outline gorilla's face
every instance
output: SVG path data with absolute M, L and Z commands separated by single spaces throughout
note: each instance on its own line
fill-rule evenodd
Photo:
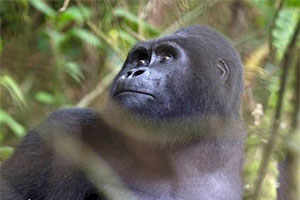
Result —
M 184 85 L 187 84 L 191 71 L 189 68 L 187 53 L 174 41 L 164 39 L 166 40 L 145 42 L 137 45 L 129 52 L 127 59 L 122 70 L 116 78 L 112 88 L 112 97 L 124 107 L 143 116 L 151 118 L 170 118 L 181 112 L 184 102 L 183 94 L 185 89 Z
M 200 116 L 206 113 L 215 114 L 224 112 L 222 106 L 223 100 L 220 100 L 220 93 L 227 93 L 225 83 L 228 76 L 228 67 L 217 53 L 221 51 L 209 43 L 212 41 L 206 41 L 204 37 L 198 37 L 202 34 L 196 35 L 198 27 L 191 27 L 182 30 L 172 35 L 155 40 L 141 43 L 135 46 L 129 53 L 125 63 L 122 69 L 115 79 L 111 89 L 111 97 L 119 103 L 124 108 L 143 117 L 154 119 L 171 119 L 192 116 Z M 222 36 L 216 35 L 223 40 L 225 40 Z M 228 101 L 225 97 L 223 101 Z M 213 31 L 209 28 L 208 31 Z M 192 30 L 192 33 L 188 32 Z

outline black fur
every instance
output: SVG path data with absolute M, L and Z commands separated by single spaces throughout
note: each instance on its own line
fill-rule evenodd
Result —
M 10 159 L 4 162 L 1 168 L 1 199 L 111 199 L 162 199 L 166 200 L 183 199 L 218 200 L 238 200 L 242 198 L 242 183 L 240 174 L 243 160 L 243 150 L 244 132 L 239 112 L 241 95 L 243 90 L 242 65 L 238 54 L 229 42 L 217 32 L 205 26 L 193 26 L 182 29 L 171 35 L 137 44 L 129 53 L 122 69 L 113 82 L 111 89 L 111 101 L 102 113 L 89 109 L 68 109 L 55 112 L 39 126 L 27 134 Z

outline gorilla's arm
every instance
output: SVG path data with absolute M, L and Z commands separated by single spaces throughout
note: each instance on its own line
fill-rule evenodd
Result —
M 108 128 L 97 112 L 89 109 L 70 109 L 55 112 L 44 122 L 32 131 L 28 133 L 11 158 L 2 165 L 1 170 L 2 177 L 1 182 L 1 196 L 4 200 L 9 199 L 105 199 L 95 187 L 81 166 L 69 159 L 65 151 L 57 152 L 57 146 L 53 146 L 56 139 L 62 140 L 65 134 L 73 139 L 82 141 L 90 147 L 114 169 L 124 182 L 129 190 L 139 199 L 147 200 L 154 199 L 217 199 L 230 200 L 241 199 L 241 180 L 236 171 L 240 171 L 242 153 L 241 148 L 242 144 L 239 139 L 229 140 L 218 140 L 210 139 L 197 142 L 184 148 L 160 148 L 141 142 L 126 139 L 121 135 Z M 86 150 L 82 148 L 83 153 L 79 159 L 83 160 Z M 234 129 L 222 129 L 223 134 Z M 110 180 L 103 180 L 104 184 Z
M 18 146 L 15 151 L 12 157 L 1 166 L 1 197 L 4 199 L 19 199 L 30 198 L 32 195 L 32 198 L 42 198 L 45 194 L 45 189 L 46 181 L 43 177 L 47 176 L 49 173 L 49 169 L 51 162 L 52 153 L 46 148 L 44 143 L 41 139 L 36 132 L 29 132 L 22 142 Z M 37 191 L 41 194 L 33 194 L 32 191 Z M 46 158 L 45 155 L 49 155 Z
M 14 153 L 10 159 L 3 163 L 1 167 L 1 195 L 2 199 L 72 199 L 85 199 L 90 195 L 96 195 L 97 191 L 87 180 L 82 171 L 64 158 L 57 155 L 53 150 L 53 137 L 60 137 L 60 133 L 54 131 L 63 132 L 75 138 L 83 138 L 84 130 L 96 129 L 95 125 L 100 127 L 98 115 L 95 111 L 87 109 L 70 109 L 55 112 L 44 122 L 38 127 L 28 133 L 17 147 Z M 92 135 L 94 132 L 86 132 L 86 134 Z

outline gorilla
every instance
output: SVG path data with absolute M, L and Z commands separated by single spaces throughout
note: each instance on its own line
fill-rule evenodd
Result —
M 173 34 L 153 40 L 139 43 L 132 48 L 121 70 L 115 78 L 110 89 L 109 103 L 103 111 L 99 112 L 92 109 L 78 108 L 64 109 L 54 112 L 41 124 L 28 133 L 16 148 L 12 156 L 1 165 L 1 196 L 3 200 L 11 199 L 15 200 L 68 199 L 83 200 L 100 199 L 177 200 L 242 200 L 243 182 L 240 174 L 243 162 L 244 130 L 240 113 L 240 103 L 243 90 L 243 70 L 239 55 L 227 39 L 213 29 L 203 26 L 192 26 L 181 29 Z

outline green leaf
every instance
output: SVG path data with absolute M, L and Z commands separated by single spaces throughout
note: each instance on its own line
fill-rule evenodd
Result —
M 85 21 L 84 20 L 85 17 L 89 19 L 92 15 L 92 12 L 89 8 L 85 7 L 81 7 L 80 9 L 77 7 L 73 6 L 68 8 L 67 9 L 67 10 L 63 12 L 59 15 L 59 20 L 57 20 L 58 24 L 58 27 L 61 29 L 67 24 L 74 21 L 80 24 L 81 24 Z
M 295 28 L 299 19 L 299 9 L 286 8 L 282 10 L 281 10 L 275 22 L 275 26 L 273 30 L 272 29 L 273 43 L 272 45 L 276 48 L 278 53 L 277 58 L 280 60 L 287 47 L 289 43 Z
M 89 8 L 85 7 L 81 7 L 80 9 L 77 7 L 74 6 L 67 8 L 67 10 L 62 13 L 59 18 L 61 19 L 59 20 L 72 20 L 82 23 L 80 22 L 84 22 L 84 18 L 90 18 L 92 16 L 92 12 Z
M 0 145 L 0 160 L 5 160 L 9 158 L 12 154 L 14 150 L 14 148 L 7 146 L 5 146 L 1 147 Z
M 119 34 L 120 38 L 124 39 L 126 41 L 130 44 L 133 45 L 137 43 L 137 40 L 132 36 L 126 32 L 121 30 L 119 30 Z
M 279 84 L 279 79 L 277 76 L 276 78 L 274 77 L 271 81 L 267 89 L 269 90 L 270 94 L 267 105 L 269 108 L 274 109 L 276 106 L 278 96 Z
M 23 107 L 21 106 L 26 106 L 26 101 L 23 93 L 21 89 L 17 84 L 14 79 L 11 76 L 5 75 L 1 76 L 0 77 L 0 85 L 4 86 L 9 92 L 9 93 L 13 99 L 18 105 L 18 106 Z
M 41 91 L 37 92 L 35 95 L 35 99 L 40 102 L 42 103 L 49 104 L 53 105 L 54 104 L 57 102 L 55 96 L 49 93 Z
M 51 39 L 54 43 L 55 48 L 57 48 L 65 41 L 66 37 L 65 35 L 61 33 L 56 30 L 51 29 L 47 28 L 49 29 L 46 29 L 45 34 L 51 38 Z
M 72 31 L 73 34 L 77 37 L 85 42 L 90 44 L 96 47 L 100 46 L 101 44 L 100 39 L 94 34 L 93 33 L 86 30 L 82 28 L 74 28 Z
M 6 112 L 4 110 L 0 109 L 0 123 L 3 123 L 9 126 L 12 131 L 13 131 L 15 135 L 19 137 L 23 137 L 24 136 L 26 132 L 25 133 L 25 128 L 14 119 L 13 118 L 13 117 Z
M 285 6 L 287 6 L 294 7 L 299 9 L 300 7 L 300 1 L 298 0 L 285 0 Z
M 80 66 L 76 63 L 72 62 L 67 62 L 69 63 L 66 63 L 64 70 L 65 71 L 76 81 L 79 83 L 81 82 L 81 81 L 84 77 Z
M 113 13 L 114 13 L 114 15 L 118 17 L 122 17 L 131 22 L 137 25 L 142 25 L 144 30 L 152 31 L 153 32 L 158 34 L 159 32 L 159 30 L 143 20 L 142 20 L 135 15 L 130 12 L 127 10 L 120 8 L 116 8 Z
M 46 15 L 47 16 L 52 18 L 55 17 L 56 13 L 54 9 L 53 9 L 44 2 L 45 1 L 39 0 L 29 0 L 30 4 L 35 8 Z

